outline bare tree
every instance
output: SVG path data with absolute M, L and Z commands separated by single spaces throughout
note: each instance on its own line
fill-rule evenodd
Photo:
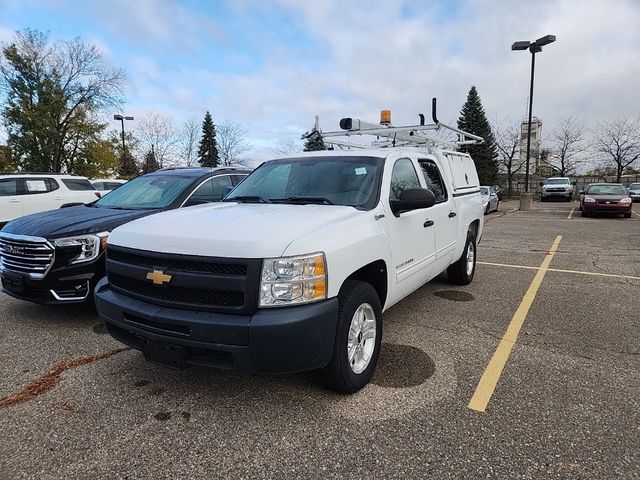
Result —
M 187 166 L 194 166 L 197 162 L 197 156 L 198 144 L 201 126 L 200 122 L 194 117 L 190 117 L 184 122 L 181 133 L 181 158 Z
M 551 157 L 553 164 L 560 170 L 560 176 L 567 176 L 575 174 L 579 166 L 586 161 L 580 156 L 587 151 L 589 147 L 585 140 L 585 128 L 584 123 L 573 116 L 570 116 L 565 118 L 561 118 L 556 128 L 552 132 L 550 137 L 551 151 Z
M 216 125 L 216 131 L 217 147 L 222 166 L 229 166 L 238 164 L 242 165 L 241 156 L 253 148 L 251 144 L 246 140 L 245 133 L 241 126 L 236 122 L 227 120 Z
M 595 149 L 602 155 L 605 165 L 615 166 L 617 182 L 620 182 L 621 177 L 627 167 L 632 167 L 635 162 L 640 158 L 640 119 L 634 119 L 630 117 L 620 117 L 616 119 L 599 123 L 596 130 L 593 132 L 595 143 Z
M 272 148 L 272 152 L 276 155 L 286 155 L 301 152 L 303 151 L 303 146 L 301 142 L 297 140 L 292 139 L 288 139 L 279 143 L 274 147 Z
M 492 125 L 498 154 L 497 161 L 499 170 L 506 173 L 508 182 L 507 195 L 512 196 L 513 186 L 513 177 L 526 165 L 526 160 L 520 155 L 521 133 L 521 126 L 519 122 L 515 122 L 510 119 L 506 118 L 500 122 L 496 121 Z
M 137 126 L 137 131 L 140 142 L 140 150 L 145 153 L 150 151 L 154 151 L 158 168 L 162 168 L 176 165 L 180 138 L 178 130 L 174 126 L 170 117 L 161 115 L 157 113 L 150 113 L 141 118 Z

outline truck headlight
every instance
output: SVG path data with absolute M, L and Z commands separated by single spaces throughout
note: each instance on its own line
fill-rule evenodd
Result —
M 60 248 L 79 247 L 77 255 L 72 258 L 67 262 L 70 264 L 74 264 L 88 262 L 93 260 L 106 248 L 106 244 L 109 232 L 100 232 L 102 233 L 76 236 L 58 239 L 51 241 L 55 246 Z
M 324 253 L 315 253 L 309 255 L 290 257 L 270 258 L 263 261 L 260 289 L 260 307 L 269 307 L 299 304 L 313 302 L 327 298 L 327 286 L 326 261 Z

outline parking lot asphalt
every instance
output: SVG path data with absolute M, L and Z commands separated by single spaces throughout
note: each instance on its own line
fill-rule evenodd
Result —
M 279 376 L 240 376 L 205 369 L 169 370 L 146 362 L 140 353 L 127 349 L 107 335 L 92 309 L 30 305 L 0 294 L 0 478 L 488 478 L 534 479 L 547 478 L 640 478 L 640 207 L 631 218 L 581 218 L 574 203 L 535 203 L 533 211 L 518 212 L 516 202 L 502 202 L 499 212 L 487 216 L 474 283 L 463 287 L 449 285 L 443 276 L 434 280 L 385 313 L 382 354 L 372 384 L 351 397 L 320 390 L 310 374 Z M 473 403 L 479 392 L 484 393 L 485 404 Z

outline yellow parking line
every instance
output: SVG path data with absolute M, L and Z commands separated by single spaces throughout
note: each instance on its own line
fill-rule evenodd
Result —
M 558 235 L 538 270 L 532 282 L 524 296 L 496 350 L 485 370 L 468 405 L 469 408 L 480 412 L 485 411 L 496 387 L 504 367 L 523 324 L 551 262 L 557 250 L 562 237 Z
M 572 211 L 570 211 L 568 216 L 567 219 L 571 219 L 574 211 L 575 209 L 575 207 L 570 210 Z
M 579 274 L 584 275 L 597 276 L 628 279 L 636 280 L 640 280 L 639 276 L 624 275 L 598 272 L 592 272 L 575 270 L 565 269 L 548 268 L 547 271 L 553 272 L 566 273 Z M 540 267 L 536 267 L 520 265 L 506 264 L 486 262 L 477 261 L 477 264 L 502 267 L 513 268 L 526 269 L 539 270 Z

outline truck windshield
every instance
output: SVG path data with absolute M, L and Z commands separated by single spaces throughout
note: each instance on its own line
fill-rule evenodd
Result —
M 94 204 L 96 207 L 126 209 L 158 209 L 167 207 L 194 181 L 193 177 L 173 175 L 147 175 L 133 179 L 103 197 Z
M 378 187 L 384 158 L 366 157 L 333 156 L 284 159 L 270 161 L 263 164 L 250 175 L 232 192 L 222 201 L 234 201 L 258 203 L 268 203 L 317 204 L 350 206 L 367 209 L 373 208 L 378 200 Z
M 555 179 L 548 179 L 546 183 L 548 185 L 567 185 L 570 183 L 568 179 L 562 179 L 559 178 Z

